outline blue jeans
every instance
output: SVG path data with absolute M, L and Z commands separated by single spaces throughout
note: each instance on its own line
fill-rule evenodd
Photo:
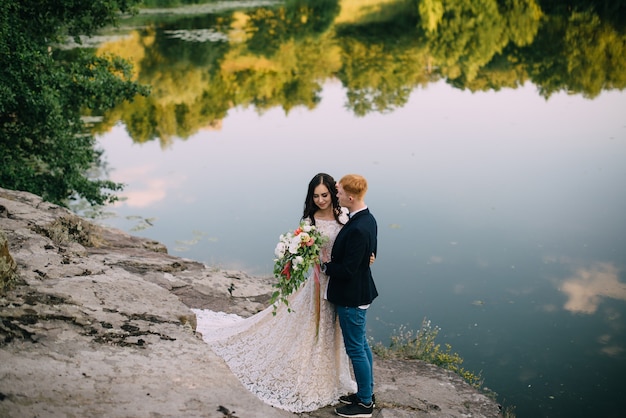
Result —
M 372 353 L 366 337 L 366 319 L 367 309 L 363 309 L 356 307 L 335 306 L 342 332 L 347 353 L 351 361 L 358 388 L 357 395 L 361 402 L 367 404 L 371 403 L 372 399 L 374 381 L 373 380 L 373 362 Z

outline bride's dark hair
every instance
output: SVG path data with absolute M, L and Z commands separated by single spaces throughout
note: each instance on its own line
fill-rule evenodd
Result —
M 307 194 L 304 205 L 304 209 L 302 219 L 310 218 L 312 224 L 315 225 L 315 220 L 314 215 L 319 208 L 317 206 L 314 202 L 313 197 L 314 191 L 317 186 L 323 184 L 328 188 L 331 198 L 334 217 L 338 223 L 343 224 L 339 219 L 339 215 L 341 214 L 341 210 L 337 196 L 336 182 L 333 177 L 325 173 L 319 173 L 313 177 L 309 184 Z

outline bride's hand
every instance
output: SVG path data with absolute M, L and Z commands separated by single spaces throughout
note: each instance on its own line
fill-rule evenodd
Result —
M 371 266 L 374 263 L 375 259 L 376 258 L 374 253 L 372 253 L 370 257 L 369 265 Z

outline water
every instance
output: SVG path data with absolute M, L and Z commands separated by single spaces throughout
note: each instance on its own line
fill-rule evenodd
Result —
M 515 405 L 518 416 L 589 416 L 600 407 L 609 417 L 624 409 L 624 400 L 618 397 L 625 368 L 626 259 L 626 193 L 622 183 L 626 176 L 626 94 L 607 91 L 595 100 L 561 94 L 544 101 L 530 84 L 518 90 L 471 94 L 441 83 L 413 92 L 408 105 L 390 114 L 357 118 L 344 109 L 345 93 L 338 83 L 325 84 L 321 104 L 312 111 L 296 110 L 287 115 L 276 109 L 259 116 L 254 110 L 234 109 L 224 120 L 220 130 L 204 130 L 163 150 L 157 142 L 135 145 L 121 125 L 99 138 L 115 180 L 127 183 L 124 202 L 111 209 L 118 215 L 105 223 L 164 242 L 172 254 L 260 275 L 271 275 L 273 250 L 279 234 L 297 226 L 309 178 L 321 170 L 338 177 L 351 171 L 365 175 L 371 184 L 366 201 L 379 222 L 379 255 L 373 269 L 381 295 L 370 310 L 371 336 L 382 342 L 401 324 L 416 329 L 425 316 L 441 329 L 439 343 L 449 343 L 465 360 L 466 369 L 482 372 L 487 386 L 498 393 L 504 405 Z M 152 228 L 134 231 L 141 223 L 135 216 L 151 218 Z
M 400 1 L 342 1 L 338 10 L 330 0 L 313 13 L 251 9 L 217 14 L 203 9 L 182 17 L 168 16 L 161 23 L 148 13 L 129 24 L 140 29 L 101 46 L 100 51 L 120 54 L 136 62 L 139 80 L 154 87 L 152 96 L 104 116 L 108 130 L 97 137 L 110 167 L 109 178 L 127 184 L 123 200 L 113 207 L 104 223 L 165 243 L 171 254 L 257 275 L 271 275 L 277 237 L 298 225 L 309 179 L 321 170 L 337 177 L 353 172 L 362 174 L 371 182 L 366 201 L 379 223 L 379 253 L 373 269 L 380 295 L 369 310 L 370 335 L 385 344 L 400 325 L 417 330 L 425 317 L 441 329 L 437 342 L 449 345 L 464 358 L 464 368 L 481 374 L 502 405 L 515 407 L 516 417 L 620 417 L 626 408 L 621 377 L 626 371 L 626 99 L 622 82 L 623 54 L 613 53 L 624 43 L 615 14 L 594 20 L 587 11 L 572 17 L 558 5 L 545 9 L 540 21 L 532 14 L 508 21 L 528 23 L 515 29 L 519 39 L 532 39 L 528 47 L 510 42 L 500 55 L 493 49 L 451 43 L 448 50 L 439 40 L 468 40 L 445 32 L 466 29 L 445 21 L 438 26 L 443 36 L 429 37 L 415 30 L 420 19 Z M 492 28 L 480 27 L 474 40 L 483 46 L 495 41 L 501 16 L 491 15 Z M 381 6 L 376 14 L 358 7 L 366 3 Z M 446 2 L 446 7 L 472 7 L 462 2 Z

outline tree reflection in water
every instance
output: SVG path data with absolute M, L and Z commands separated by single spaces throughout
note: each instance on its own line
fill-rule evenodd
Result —
M 539 94 L 546 98 L 561 91 L 593 98 L 605 90 L 622 89 L 626 86 L 626 38 L 622 21 L 616 19 L 615 11 L 624 9 L 620 4 L 598 9 L 593 2 L 576 1 L 576 7 L 548 7 L 535 0 L 426 1 L 416 2 L 396 1 L 364 2 L 361 9 L 351 1 L 339 3 L 334 0 L 300 1 L 280 5 L 167 19 L 164 23 L 155 22 L 131 33 L 127 39 L 102 45 L 99 51 L 120 55 L 135 62 L 138 80 L 153 87 L 152 96 L 127 103 L 106 114 L 100 131 L 105 131 L 119 121 L 124 122 L 136 143 L 159 139 L 165 147 L 176 137 L 184 139 L 206 126 L 215 126 L 235 107 L 254 107 L 260 113 L 279 106 L 287 113 L 296 107 L 315 108 L 319 102 L 321 87 L 329 79 L 339 79 L 346 90 L 346 104 L 358 117 L 373 112 L 390 112 L 403 106 L 413 90 L 443 79 L 457 88 L 478 91 L 514 89 L 529 81 L 537 86 Z M 208 29 L 213 36 L 191 39 L 172 35 L 172 31 L 195 31 Z

